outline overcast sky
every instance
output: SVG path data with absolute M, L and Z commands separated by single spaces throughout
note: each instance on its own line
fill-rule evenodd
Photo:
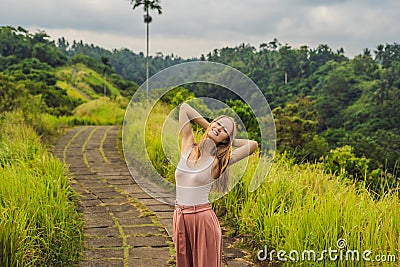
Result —
M 400 35 L 400 0 L 226 0 L 165 0 L 161 2 L 164 14 L 158 15 L 154 10 L 151 14 L 154 20 L 150 25 L 150 53 L 161 52 L 165 54 L 174 54 L 185 58 L 198 57 L 211 51 L 216 48 L 231 47 L 246 43 L 258 48 L 261 43 L 265 43 L 277 38 L 280 43 L 297 47 L 304 45 L 314 48 L 320 44 L 327 44 L 334 50 L 343 47 L 347 56 L 351 58 L 361 53 L 364 48 L 375 49 L 378 44 L 399 43 Z M 146 47 L 146 29 L 143 20 L 143 9 L 132 10 L 130 0 L 0 0 L 0 25 L 21 26 L 33 32 L 44 30 L 55 40 L 62 36 L 72 43 L 73 40 L 82 40 L 108 49 L 117 48 L 127 48 L 137 52 L 144 52 Z

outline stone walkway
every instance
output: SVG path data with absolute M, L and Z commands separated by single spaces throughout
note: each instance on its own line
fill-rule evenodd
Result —
M 80 266 L 175 266 L 174 251 L 172 239 L 172 223 L 173 207 L 162 203 L 149 196 L 137 185 L 129 172 L 117 146 L 118 135 L 120 128 L 116 126 L 83 126 L 74 128 L 61 137 L 54 148 L 53 153 L 68 165 L 73 178 L 72 187 L 79 195 L 79 206 L 83 214 L 84 222 L 84 250 L 83 259 Z M 242 259 L 246 255 L 240 250 L 231 246 L 235 239 L 224 237 L 223 244 L 224 266 L 253 266 Z

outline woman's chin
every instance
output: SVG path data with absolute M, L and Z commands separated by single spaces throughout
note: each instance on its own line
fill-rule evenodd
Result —
M 209 139 L 209 140 L 214 142 L 215 144 L 219 143 L 219 140 L 217 140 L 216 135 L 215 137 L 212 133 L 207 135 L 207 139 Z

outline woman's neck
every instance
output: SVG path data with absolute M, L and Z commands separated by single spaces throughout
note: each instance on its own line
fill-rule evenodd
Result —
M 204 139 L 199 142 L 199 151 L 201 155 L 208 157 L 214 157 L 216 154 L 216 146 L 214 141 L 208 138 Z

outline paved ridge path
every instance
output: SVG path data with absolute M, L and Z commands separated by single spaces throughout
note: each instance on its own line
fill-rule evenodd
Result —
M 83 259 L 80 266 L 133 266 L 174 266 L 175 262 L 172 238 L 172 225 L 173 207 L 162 203 L 149 196 L 137 185 L 129 172 L 125 162 L 120 153 L 117 144 L 120 126 L 81 126 L 71 130 L 58 140 L 53 150 L 53 154 L 69 165 L 69 170 L 72 175 L 72 187 L 79 195 L 79 207 L 83 213 L 84 223 L 84 250 Z M 232 247 L 233 239 L 224 236 L 224 266 L 252 266 L 241 259 L 245 254 L 238 249 Z

